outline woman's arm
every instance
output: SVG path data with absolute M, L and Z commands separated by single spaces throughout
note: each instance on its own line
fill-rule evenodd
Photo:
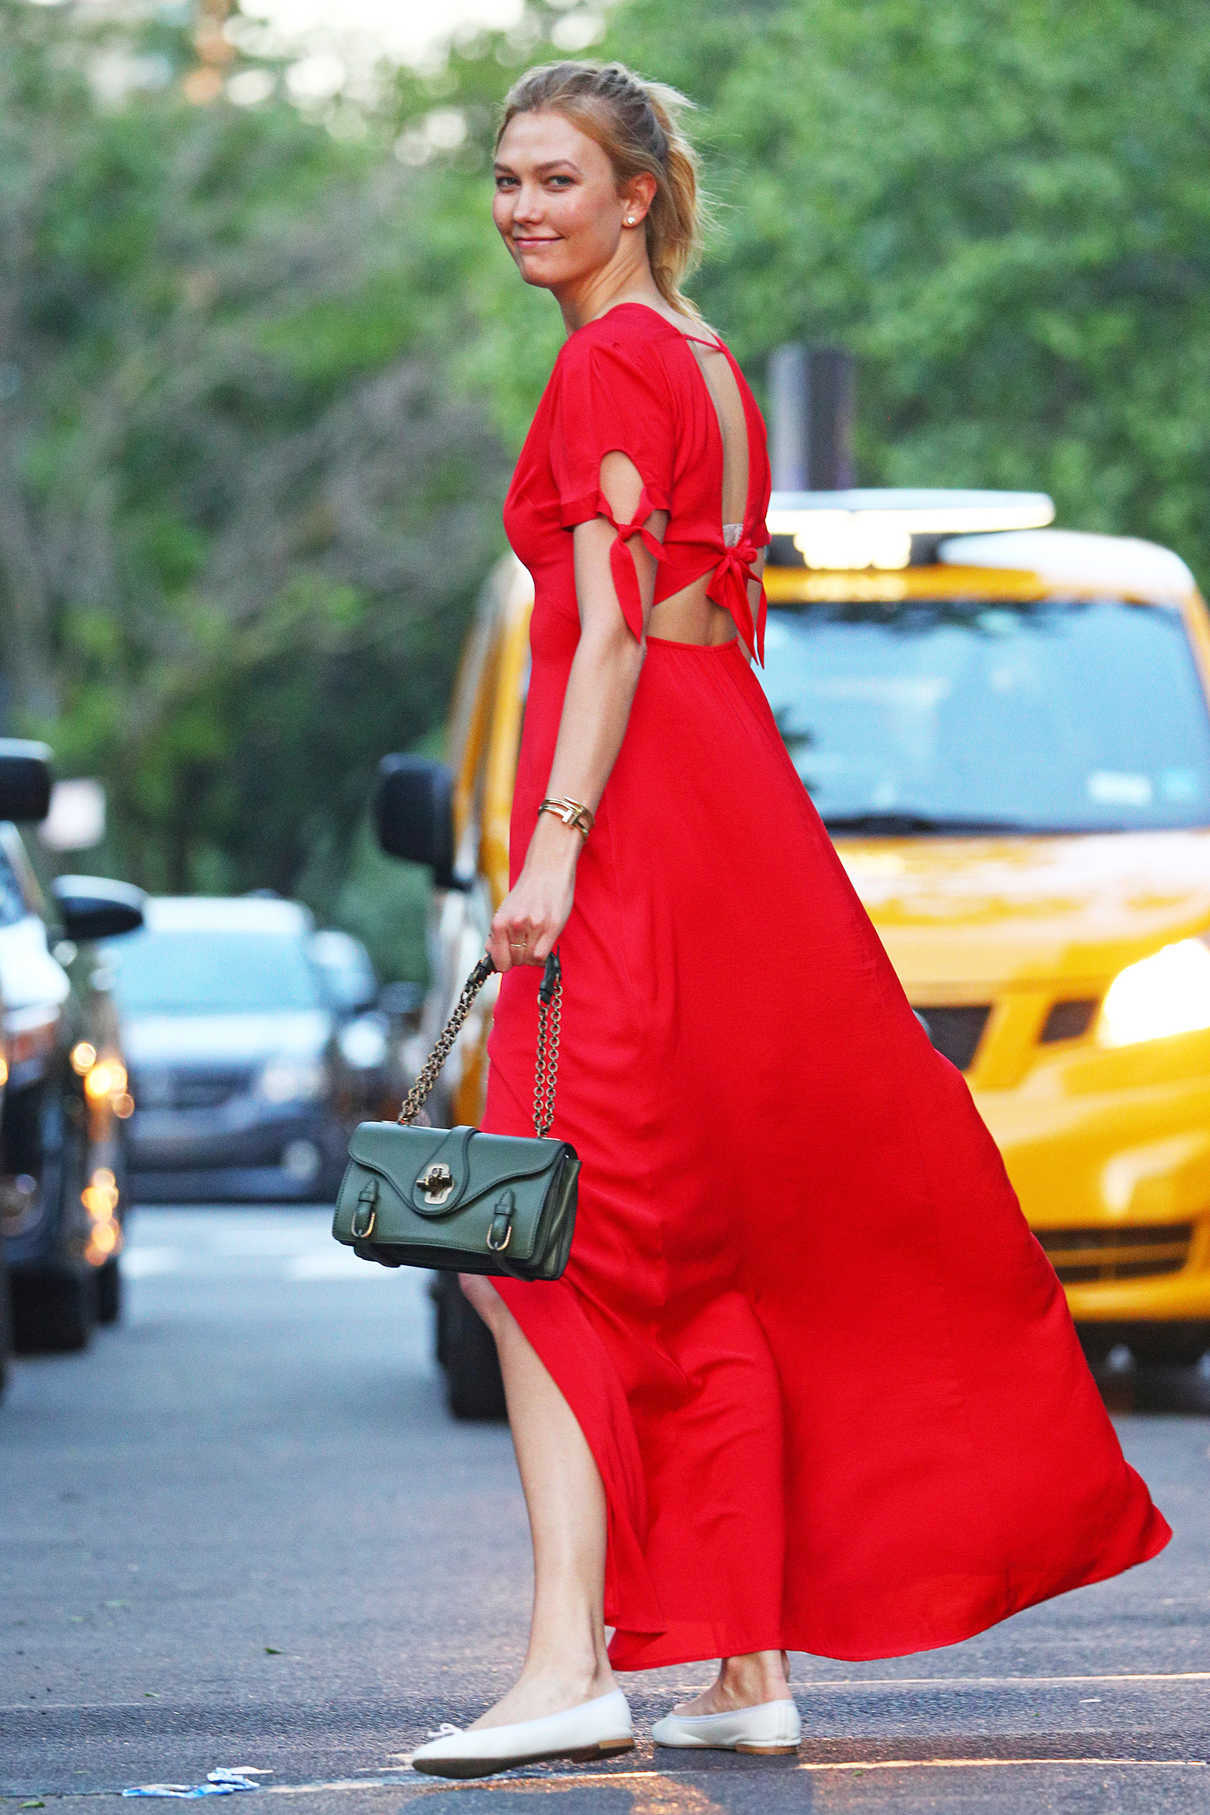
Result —
M 610 572 L 610 552 L 616 531 L 599 516 L 574 527 L 575 587 L 582 629 L 569 673 L 546 795 L 567 795 L 595 811 L 622 742 L 645 653 L 645 643 L 636 640 L 623 618 Z M 487 949 L 501 972 L 516 962 L 543 963 L 563 929 L 573 906 L 575 869 L 585 837 L 552 813 L 538 814 L 520 874 L 493 917 Z M 601 486 L 617 522 L 627 523 L 638 506 L 642 481 L 628 457 L 611 451 L 601 463 Z M 645 628 L 654 598 L 656 561 L 637 535 L 626 544 L 635 562 Z M 647 528 L 660 540 L 666 527 L 667 513 L 660 511 L 648 518 Z M 527 938 L 523 953 L 510 950 L 509 940 Z

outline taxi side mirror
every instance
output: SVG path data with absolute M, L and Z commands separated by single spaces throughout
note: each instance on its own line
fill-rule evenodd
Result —
M 446 764 L 421 756 L 394 754 L 381 759 L 373 804 L 373 814 L 378 842 L 385 853 L 431 867 L 435 887 L 464 889 L 470 884 L 454 871 L 453 776 Z
M 119 935 L 136 930 L 143 925 L 145 892 L 137 886 L 113 879 L 87 875 L 61 875 L 50 880 L 49 892 L 60 914 L 65 936 L 75 944 Z

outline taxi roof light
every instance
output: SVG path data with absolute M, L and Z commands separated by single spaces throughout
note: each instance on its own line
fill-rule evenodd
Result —
M 772 537 L 788 537 L 807 566 L 819 569 L 902 569 L 912 564 L 913 538 L 927 538 L 934 544 L 941 536 L 1039 528 L 1054 522 L 1054 502 L 1044 493 L 951 490 L 851 489 L 831 492 L 776 492 L 771 499 L 766 521 Z
M 1051 583 L 1106 588 L 1113 591 L 1179 598 L 1194 590 L 1194 575 L 1184 560 L 1172 550 L 1139 538 L 1073 530 L 1048 529 L 1042 534 L 959 535 L 941 542 L 936 555 L 940 563 L 1033 572 Z

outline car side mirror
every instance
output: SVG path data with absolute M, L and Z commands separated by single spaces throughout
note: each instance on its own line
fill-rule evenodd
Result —
M 66 937 L 76 943 L 127 933 L 143 926 L 145 892 L 133 885 L 107 878 L 81 875 L 67 875 L 54 878 L 49 882 L 49 892 L 61 916 Z
M 453 776 L 447 764 L 415 755 L 391 754 L 381 760 L 373 804 L 376 833 L 381 849 L 394 856 L 431 867 L 435 887 L 465 889 L 470 882 L 454 873 Z
M 43 821 L 49 813 L 52 777 L 50 747 L 44 743 L 31 740 L 0 738 L 0 817 L 19 822 Z

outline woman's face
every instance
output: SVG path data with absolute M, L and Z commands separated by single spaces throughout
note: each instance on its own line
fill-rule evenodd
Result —
M 643 198 L 619 194 L 612 166 L 604 150 L 563 115 L 549 110 L 516 114 L 505 129 L 496 152 L 493 219 L 526 283 L 570 292 L 611 262 L 617 253 L 627 214 L 637 223 L 646 211 Z

